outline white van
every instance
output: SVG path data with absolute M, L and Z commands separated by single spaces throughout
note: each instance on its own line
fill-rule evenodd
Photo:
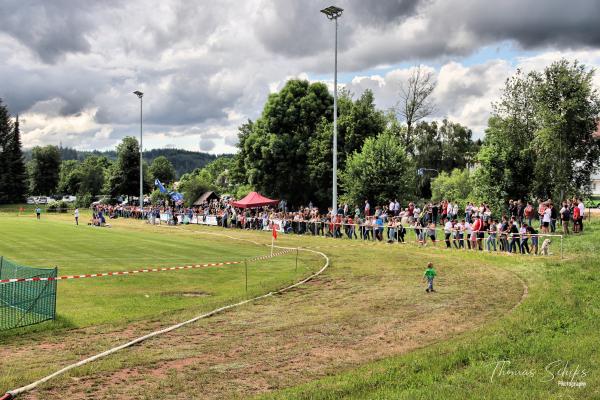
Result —
M 72 203 L 76 201 L 76 196 L 69 195 L 65 195 L 64 197 L 63 195 L 62 201 L 69 203 Z

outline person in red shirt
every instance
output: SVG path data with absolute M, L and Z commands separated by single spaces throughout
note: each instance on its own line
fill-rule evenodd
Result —
M 480 217 L 476 215 L 475 220 L 472 226 L 472 248 L 475 250 L 480 249 L 478 250 L 482 250 L 482 240 L 484 232 L 482 230 L 482 222 Z
M 579 208 L 576 204 L 573 208 L 573 222 L 574 220 L 573 229 L 573 233 L 579 233 L 580 231 L 580 221 L 581 213 Z
M 534 211 L 533 207 L 530 202 L 527 202 L 527 204 L 524 210 L 524 215 L 527 220 L 527 225 L 531 227 L 532 223 Z

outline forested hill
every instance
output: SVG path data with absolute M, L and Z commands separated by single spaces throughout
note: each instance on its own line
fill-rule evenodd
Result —
M 187 172 L 190 172 L 197 168 L 200 168 L 219 157 L 211 154 L 180 149 L 164 148 L 166 149 L 157 149 L 149 150 L 144 152 L 144 160 L 150 165 L 155 158 L 161 156 L 165 156 L 174 166 L 178 177 Z M 116 160 L 116 150 L 100 151 L 81 151 L 67 147 L 59 147 L 59 151 L 61 155 L 61 160 L 77 160 L 81 161 L 87 157 L 93 155 L 100 156 L 104 156 L 111 160 Z M 31 159 L 31 150 L 24 150 L 24 156 L 27 161 Z

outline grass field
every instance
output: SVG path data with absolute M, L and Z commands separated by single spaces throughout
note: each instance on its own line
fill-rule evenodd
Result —
M 303 288 L 213 317 L 76 370 L 49 383 L 22 398 L 216 398 L 245 398 L 256 395 L 271 398 L 407 398 L 511 398 L 598 398 L 599 303 L 597 274 L 600 225 L 592 224 L 583 235 L 565 240 L 565 258 L 515 257 L 403 245 L 377 244 L 281 235 L 278 245 L 315 247 L 329 256 L 333 264 L 326 273 Z M 59 320 L 0 334 L 0 391 L 26 384 L 61 367 L 136 336 L 245 296 L 243 267 L 228 267 L 124 277 L 59 282 Z M 148 226 L 137 221 L 116 220 L 113 228 L 74 227 L 69 216 L 48 216 L 40 222 L 28 217 L 0 215 L 0 231 L 11 233 L 0 245 L 0 255 L 33 266 L 59 266 L 60 274 L 112 271 L 147 266 L 236 260 L 267 253 L 269 249 L 244 241 L 233 241 L 219 234 L 269 244 L 270 234 L 194 226 L 172 228 Z M 295 270 L 295 253 L 251 266 L 250 292 L 256 294 L 301 278 L 322 265 L 321 258 L 301 252 L 299 267 Z M 586 369 L 585 388 L 560 387 L 555 379 L 545 382 L 544 367 L 558 360 L 569 362 L 568 371 Z M 425 294 L 421 275 L 428 260 L 437 263 L 439 275 L 437 294 Z M 490 381 L 494 366 L 501 361 L 510 361 L 512 370 L 535 370 L 535 377 L 497 375 Z
M 118 271 L 163 266 L 172 266 L 229 261 L 237 261 L 268 254 L 270 249 L 239 241 L 233 247 L 227 238 L 185 235 L 167 227 L 140 227 L 140 221 L 116 220 L 113 228 L 95 228 L 83 225 L 75 226 L 68 216 L 52 216 L 39 221 L 31 217 L 2 217 L 0 228 L 4 232 L 12 232 L 0 242 L 0 255 L 28 266 L 45 267 L 58 266 L 60 275 L 66 275 Z M 97 278 L 59 282 L 58 308 L 60 324 L 45 324 L 55 329 L 63 327 L 78 327 L 133 320 L 145 317 L 156 317 L 193 306 L 208 310 L 220 305 L 246 296 L 245 265 L 239 264 L 222 267 L 210 267 L 198 270 L 155 273 L 133 276 Z M 303 275 L 317 264 L 303 256 L 298 271 L 290 267 L 290 255 L 265 262 L 249 262 L 249 294 L 261 292 L 266 288 L 276 288 Z M 29 328 L 35 330 L 48 328 L 44 326 Z M 8 335 L 22 331 L 8 331 Z

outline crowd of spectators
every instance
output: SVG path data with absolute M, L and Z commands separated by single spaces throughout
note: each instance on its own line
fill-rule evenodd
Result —
M 201 223 L 206 223 L 211 219 L 224 228 L 250 229 L 257 230 L 272 229 L 273 224 L 285 233 L 305 234 L 338 238 L 400 242 L 411 240 L 407 232 L 412 231 L 415 241 L 423 245 L 445 242 L 446 247 L 480 250 L 528 253 L 538 254 L 539 248 L 539 237 L 559 232 L 563 234 L 580 233 L 583 229 L 584 206 L 581 199 L 569 199 L 557 206 L 550 200 L 534 203 L 518 200 L 510 200 L 504 213 L 496 218 L 487 204 L 466 203 L 464 207 L 453 201 L 430 202 L 419 205 L 411 201 L 403 208 L 396 199 L 384 205 L 372 207 L 367 199 L 361 207 L 342 204 L 334 214 L 331 208 L 325 214 L 311 204 L 293 211 L 288 210 L 284 201 L 275 207 L 263 207 L 252 209 L 240 209 L 232 206 L 230 198 L 208 200 L 200 205 L 189 208 L 178 205 L 169 207 L 164 205 L 144 207 L 101 205 L 94 206 L 94 213 L 114 218 L 120 217 L 146 219 L 151 223 Z M 443 237 L 438 235 L 438 231 L 443 232 Z

